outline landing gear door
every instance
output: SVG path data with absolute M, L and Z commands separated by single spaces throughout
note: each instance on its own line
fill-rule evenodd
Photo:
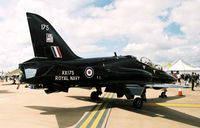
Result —
M 143 92 L 145 88 L 138 85 L 132 84 L 131 85 L 129 84 L 126 85 L 127 93 L 125 94 L 127 98 L 127 99 L 131 99 L 134 98 L 135 95 L 142 96 Z

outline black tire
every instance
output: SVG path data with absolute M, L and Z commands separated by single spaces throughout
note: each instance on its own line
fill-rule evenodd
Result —
M 95 92 L 92 92 L 90 97 L 92 101 L 93 100 L 98 100 L 99 99 L 98 94 L 98 93 L 94 91 Z
M 134 108 L 135 108 L 139 109 L 143 107 L 143 102 L 142 98 L 136 98 L 135 100 L 134 98 L 133 104 Z

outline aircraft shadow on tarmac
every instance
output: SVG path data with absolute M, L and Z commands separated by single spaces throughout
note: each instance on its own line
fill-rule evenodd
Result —
M 0 90 L 0 94 L 5 93 L 12 93 L 14 92 L 10 92 L 7 90 Z
M 128 111 L 153 117 L 159 117 L 179 122 L 197 127 L 200 127 L 200 118 L 195 117 L 182 112 L 177 111 L 167 107 L 161 106 L 156 106 L 158 107 L 152 106 L 145 106 L 141 109 L 134 109 L 132 106 L 132 101 L 130 100 L 122 99 L 118 99 L 112 98 L 114 99 L 102 99 L 102 102 L 107 102 L 111 104 L 112 108 L 116 107 L 117 108 L 123 109 Z M 25 106 L 28 108 L 40 110 L 45 112 L 41 112 L 40 114 L 45 115 L 55 115 L 59 128 L 69 127 L 75 125 L 83 116 L 85 112 L 89 112 L 94 105 L 90 105 L 92 106 L 77 107 L 73 108 L 61 108 L 57 107 L 37 106 Z M 182 98 L 185 96 L 179 97 L 181 96 L 172 96 L 174 97 L 169 97 L 165 99 L 160 99 L 156 98 L 148 99 L 147 103 L 148 102 L 156 101 L 156 103 L 160 103 L 165 102 L 168 100 L 179 99 L 177 98 Z M 92 102 L 89 97 L 77 96 L 70 96 L 68 97 L 74 98 L 85 101 Z
M 194 126 L 196 127 L 200 127 L 200 118 L 193 116 L 190 115 L 185 113 L 174 110 L 168 107 L 163 106 L 159 106 L 159 105 L 155 107 L 156 106 L 146 106 L 144 105 L 142 109 L 136 109 L 132 107 L 132 102 L 131 100 L 123 99 L 118 99 L 115 98 L 111 99 L 106 99 L 106 102 L 108 102 L 111 104 L 112 108 L 117 107 L 115 108 L 119 108 L 140 114 L 146 115 L 147 116 L 156 117 L 160 117 L 171 120 Z M 182 98 L 186 97 L 184 96 L 170 96 L 172 97 L 164 98 L 152 98 L 147 100 L 148 103 L 163 103 L 167 101 Z M 88 101 L 93 102 L 88 98 L 90 97 L 73 96 L 69 96 L 80 100 Z
M 63 108 L 55 107 L 39 106 L 25 106 L 25 107 L 38 110 L 45 111 L 40 113 L 42 115 L 55 115 L 59 128 L 63 128 L 72 126 L 74 125 L 83 117 L 84 113 L 90 111 L 90 109 L 94 106 L 92 105 L 93 106 L 89 106 L 70 108 Z
M 18 84 L 8 83 L 4 83 L 0 85 L 3 86 L 12 85 L 16 85 Z

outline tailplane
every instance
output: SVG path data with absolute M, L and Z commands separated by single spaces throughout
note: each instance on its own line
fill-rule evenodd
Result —
M 77 59 L 81 57 L 79 57 L 73 53 L 73 52 L 65 42 L 60 36 L 49 22 L 40 16 L 36 14 L 30 13 L 26 13 L 27 15 L 28 22 L 33 46 L 35 57 L 45 57 L 49 59 L 53 59 L 70 60 Z

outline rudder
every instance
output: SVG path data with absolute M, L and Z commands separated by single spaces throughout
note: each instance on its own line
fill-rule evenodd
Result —
M 60 36 L 49 22 L 40 16 L 36 14 L 26 12 L 30 31 L 35 57 L 46 57 L 49 59 L 54 59 L 71 60 L 81 58 L 79 57 L 73 53 L 73 52 L 65 42 Z

